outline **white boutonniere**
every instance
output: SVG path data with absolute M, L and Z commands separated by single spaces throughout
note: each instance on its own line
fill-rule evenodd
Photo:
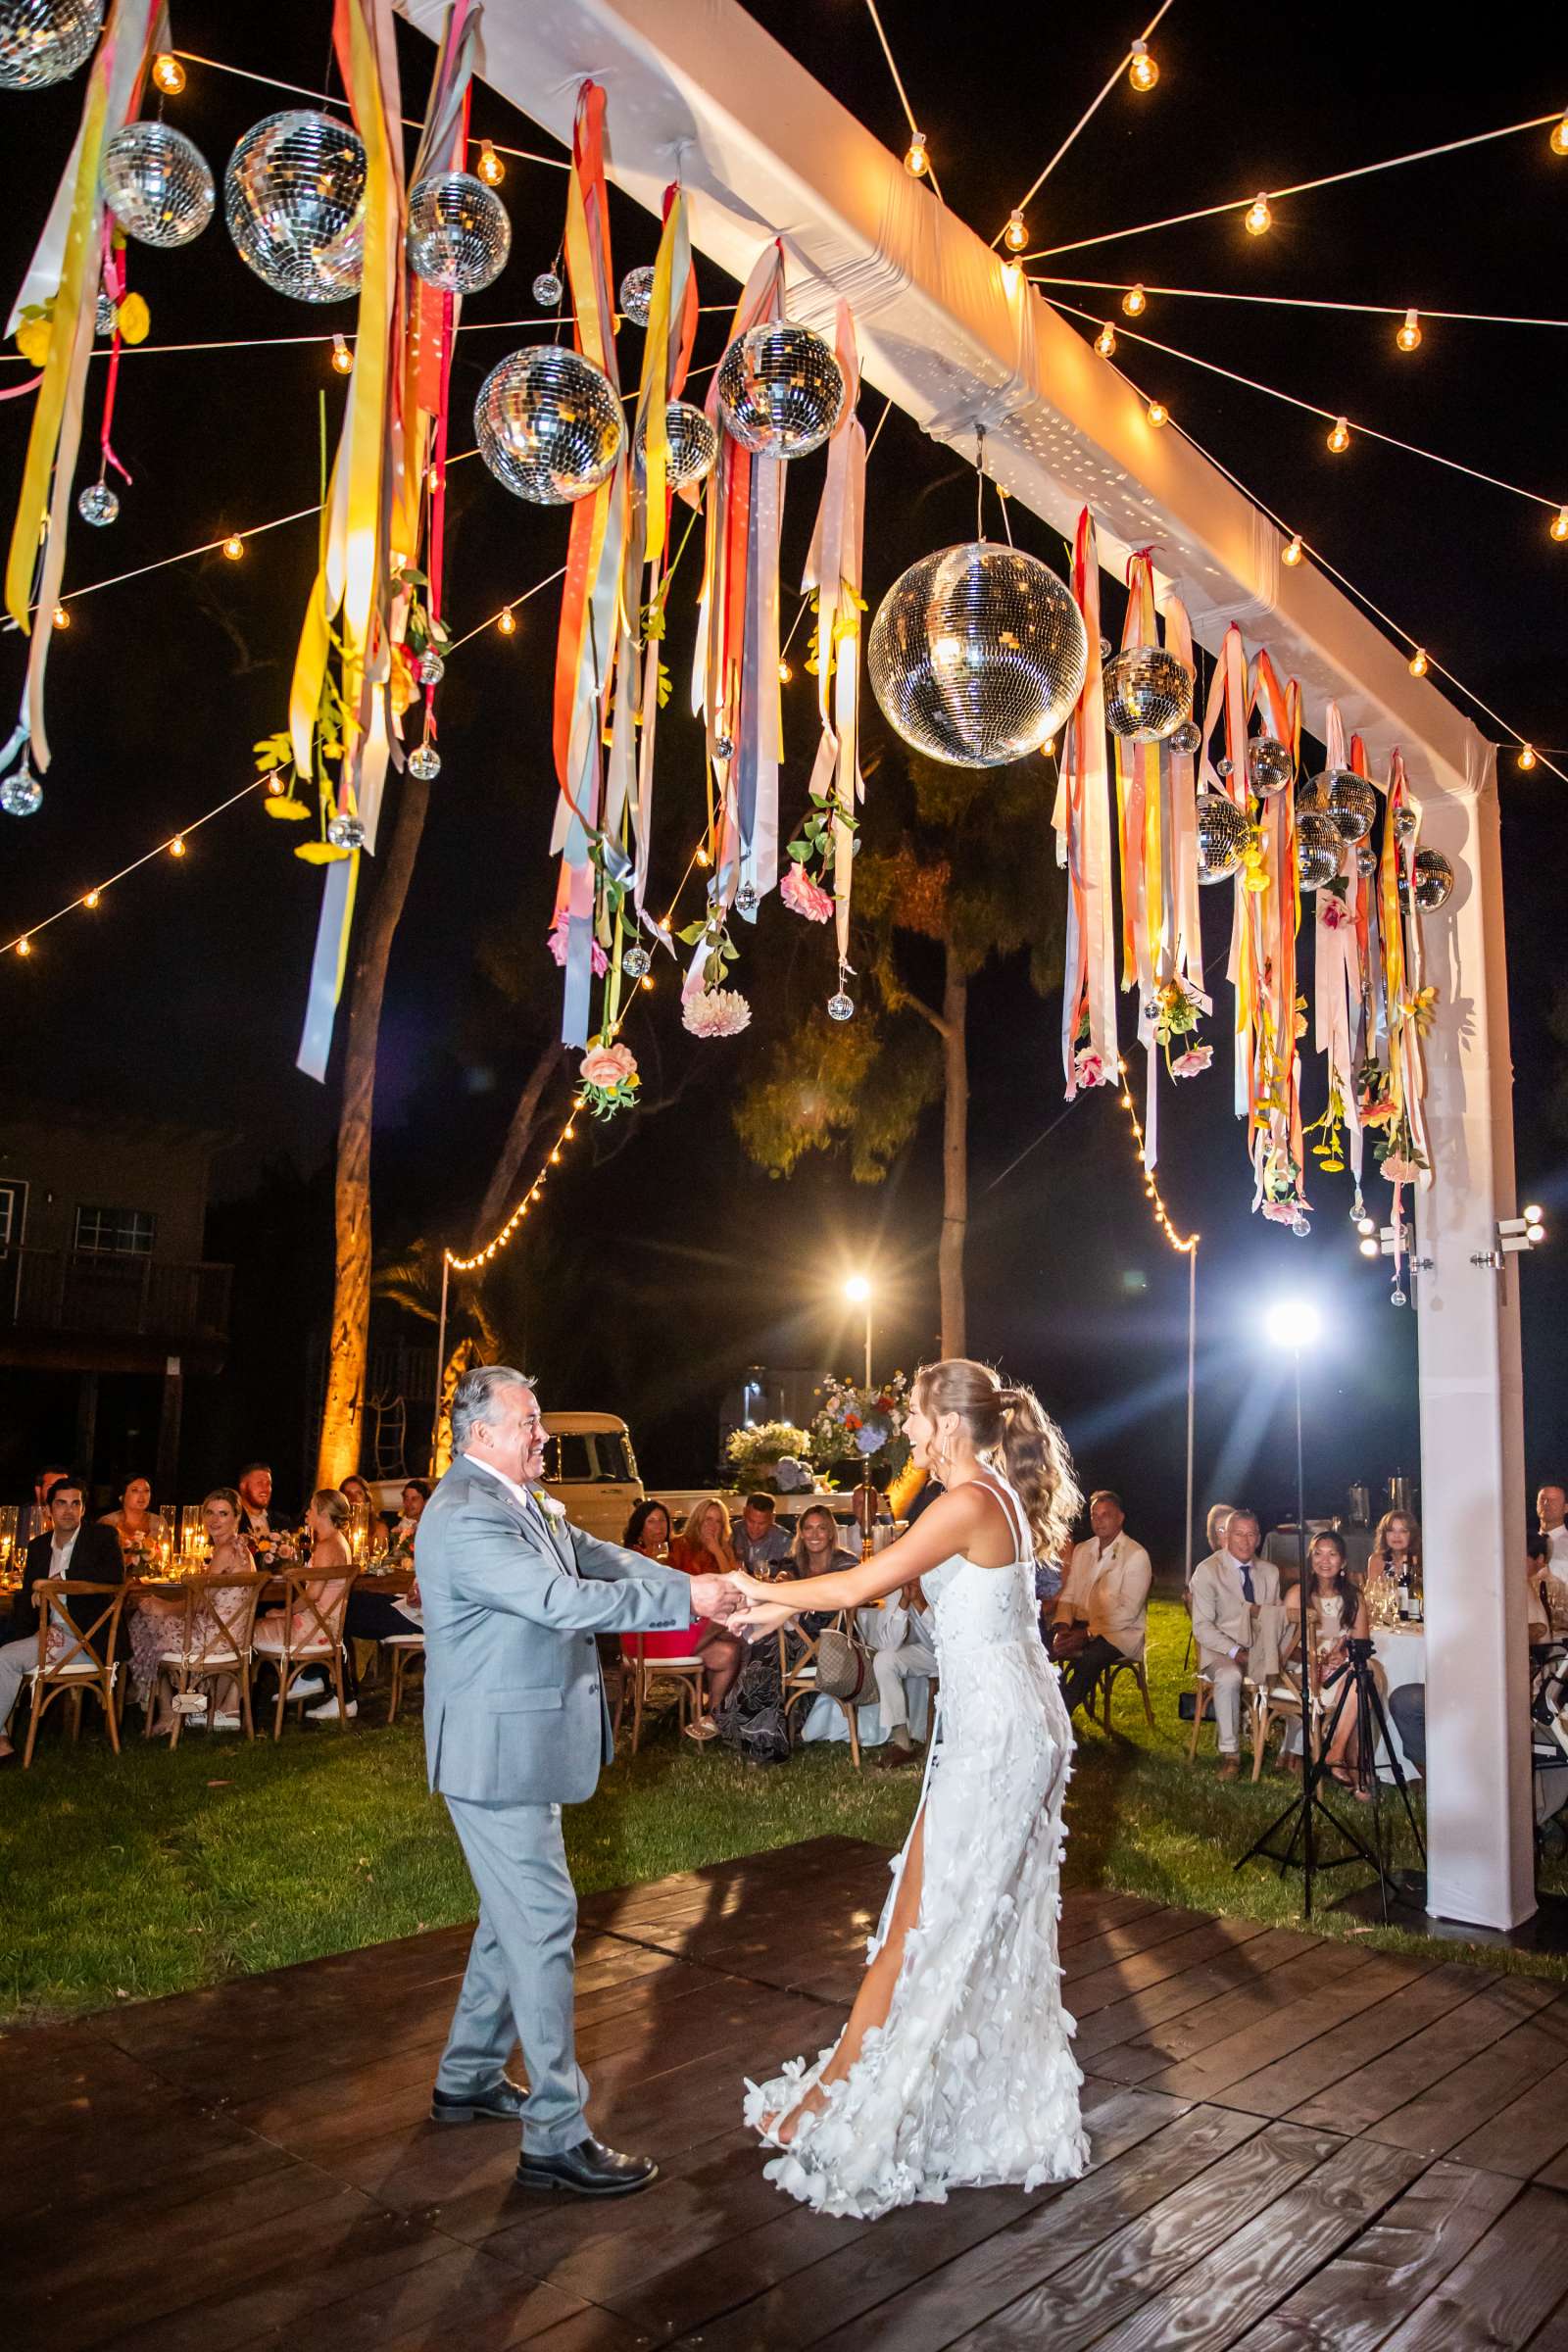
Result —
M 536 1489 L 530 1491 L 534 1499 L 541 1510 L 551 1519 L 557 1521 L 564 1521 L 565 1517 L 565 1507 L 561 1501 L 544 1491 Z

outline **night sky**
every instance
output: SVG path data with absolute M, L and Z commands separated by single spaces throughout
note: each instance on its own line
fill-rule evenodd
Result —
M 857 1363 L 836 1292 L 852 1263 L 876 1273 L 879 1366 L 911 1365 L 935 1346 L 939 1113 L 878 1190 L 828 1159 L 776 1186 L 743 1159 L 728 1115 L 748 1049 L 684 1036 L 668 966 L 629 1032 L 659 1109 L 579 1145 L 492 1288 L 492 1310 L 551 1402 L 625 1411 L 650 1481 L 696 1482 L 712 1470 L 717 1400 L 745 1363 Z M 302 1482 L 307 1361 L 330 1298 L 330 1145 L 337 1098 L 293 1068 L 319 884 L 291 854 L 299 834 L 247 805 L 0 967 L 10 1084 L 18 1097 L 191 1120 L 231 1132 L 209 1249 L 238 1267 L 232 1370 L 190 1405 L 182 1485 L 193 1493 L 241 1452 L 271 1450 L 289 1492 Z M 444 766 L 393 962 L 383 1033 L 376 1144 L 378 1250 L 424 1236 L 466 1247 L 498 1139 L 560 1003 L 543 941 L 553 893 L 548 699 L 557 605 L 549 591 L 509 642 L 488 631 L 453 662 L 438 700 Z M 1152 1224 L 1114 1094 L 1060 1103 L 1059 998 L 1035 999 L 1017 962 L 989 969 L 972 993 L 970 1348 L 1037 1384 L 1073 1438 L 1086 1483 L 1122 1486 L 1135 1529 L 1168 1553 L 1180 1548 L 1186 1274 Z M 1458 52 L 1396 11 L 1331 16 L 1179 0 L 1154 39 L 1162 78 L 1147 100 L 1119 88 L 1028 212 L 1033 243 L 1054 244 L 1516 122 L 1568 103 L 1568 80 L 1524 17 L 1501 12 Z M 239 565 L 213 555 L 78 602 L 50 659 L 52 764 L 39 816 L 0 820 L 5 937 L 86 889 L 247 781 L 253 741 L 280 726 L 315 545 L 310 519 L 254 542 Z M 1126 373 L 1540 748 L 1568 745 L 1560 699 L 1568 564 L 1542 509 L 1363 439 L 1333 460 L 1318 420 L 1123 341 Z M 1263 1344 L 1260 1309 L 1287 1290 L 1311 1292 L 1327 1334 L 1307 1371 L 1310 1508 L 1340 1508 L 1348 1481 L 1417 1468 L 1413 1320 L 1353 1250 L 1348 1178 L 1325 1181 L 1307 1241 L 1250 1215 L 1250 1173 L 1221 1068 L 1163 1098 L 1161 1181 L 1177 1224 L 1201 1228 L 1200 1489 L 1289 1510 L 1286 1376 Z M 1568 168 L 1540 131 L 1276 205 L 1272 234 L 1249 239 L 1235 215 L 1045 264 L 1074 276 L 1502 313 L 1555 312 Z M 1553 498 L 1566 498 L 1559 331 L 1427 320 L 1417 355 L 1395 352 L 1395 318 L 1155 299 L 1144 323 L 1159 338 Z M 125 361 L 115 442 L 133 478 L 113 530 L 72 524 L 70 589 L 310 505 L 318 497 L 318 398 L 334 430 L 343 389 L 320 342 Z M 893 8 L 885 19 L 950 205 L 989 237 L 1102 80 L 1135 17 Z M 1504 759 L 1502 792 L 1521 1195 L 1568 1211 L 1552 1004 L 1561 965 L 1561 784 Z M 152 305 L 152 342 L 352 333 L 354 311 L 288 304 L 249 273 L 228 241 L 217 221 L 184 253 L 131 247 L 130 279 Z M 448 620 L 460 635 L 564 560 L 566 516 L 516 503 L 471 459 L 451 475 Z M 865 560 L 872 605 L 908 562 L 972 532 L 971 472 L 895 414 L 870 464 Z M 752 11 L 872 130 L 902 151 L 906 132 L 859 0 L 796 0 Z M 0 101 L 0 275 L 20 280 L 79 114 L 81 85 Z M 176 44 L 315 90 L 324 86 L 331 10 L 320 0 L 241 11 L 175 0 Z M 1560 1247 L 1523 1267 L 1531 1480 L 1565 1470 L 1557 1332 L 1568 1298 Z M 531 318 L 530 282 L 559 245 L 565 175 L 512 164 L 513 259 L 465 322 Z M 198 67 L 168 111 L 220 172 L 235 139 L 287 96 Z M 703 807 L 697 737 L 671 710 L 661 738 L 659 893 L 679 878 Z M 827 994 L 829 946 L 770 903 L 742 957 L 739 986 Z M 8 1493 L 28 1453 L 70 1435 L 69 1397 L 8 1384 Z M 454 370 L 453 449 L 469 447 L 472 395 L 494 360 L 536 336 L 527 328 L 464 337 Z M 821 459 L 793 469 L 784 548 L 787 616 L 816 504 Z M 807 679 L 787 692 L 786 811 L 803 796 L 817 732 Z M 654 257 L 655 223 L 615 196 L 615 273 Z M 473 131 L 526 147 L 556 145 L 480 87 Z M 14 498 L 30 404 L 0 405 L 0 474 Z M 430 50 L 404 30 L 405 112 L 420 112 Z M 675 590 L 670 659 L 678 680 L 689 665 L 693 601 Z M 107 1414 L 101 1476 L 126 1467 L 125 1408 Z M 1018 541 L 1059 566 L 1061 541 L 1015 510 Z M 0 699 L 21 685 L 22 647 L 0 639 Z M 1220 970 L 1230 892 L 1203 894 Z M 697 364 L 718 357 L 725 320 L 703 318 Z M 705 303 L 736 290 L 698 255 Z M 1321 1108 L 1321 1078 L 1307 1063 L 1305 1116 Z M 641 338 L 627 330 L 621 372 L 634 379 Z M 1103 317 L 1117 295 L 1066 292 Z M 885 736 L 867 694 L 867 758 Z

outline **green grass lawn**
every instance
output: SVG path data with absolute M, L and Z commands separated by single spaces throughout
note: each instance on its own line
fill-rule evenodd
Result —
M 118 1762 L 94 1729 L 73 1752 L 51 1732 L 28 1774 L 9 1770 L 0 1786 L 0 2019 L 38 2017 L 165 1993 L 461 1921 L 473 1915 L 470 1884 L 443 1806 L 426 1795 L 418 1720 L 385 1728 L 374 1697 L 352 1732 L 292 1724 L 280 1745 L 187 1735 L 175 1755 L 131 1734 Z M 1299 1919 L 1300 1879 L 1256 1862 L 1238 1874 L 1231 1864 L 1296 1787 L 1271 1773 L 1260 1787 L 1216 1784 L 1211 1730 L 1193 1768 L 1184 1763 L 1188 1728 L 1176 1718 L 1188 1621 L 1177 1604 L 1156 1600 L 1150 1611 L 1150 1675 L 1157 1728 L 1149 1730 L 1129 1681 L 1119 1683 L 1115 1737 L 1083 1732 L 1069 1801 L 1068 1881 L 1150 1894 L 1172 1903 L 1290 1924 Z M 844 1746 L 807 1748 L 782 1769 L 755 1770 L 720 1749 L 695 1750 L 662 1724 L 636 1760 L 623 1756 L 588 1805 L 566 1810 L 567 1850 L 583 1894 L 835 1832 L 895 1846 L 905 1835 L 918 1791 L 917 1773 L 853 1772 Z M 1322 1913 L 1313 1926 L 1402 1949 L 1418 1939 Z M 1561 1975 L 1561 1963 L 1489 1948 L 1474 1955 L 1488 1966 Z M 1321 1902 L 1367 1876 L 1360 1869 L 1318 1882 Z

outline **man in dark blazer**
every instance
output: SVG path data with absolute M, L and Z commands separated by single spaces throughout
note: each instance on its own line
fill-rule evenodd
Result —
M 118 1535 L 112 1527 L 99 1523 L 84 1523 L 85 1495 L 81 1483 L 68 1474 L 55 1479 L 47 1497 L 50 1527 L 26 1545 L 23 1585 L 14 1601 L 10 1625 L 12 1639 L 0 1647 L 0 1765 L 15 1753 L 8 1736 L 9 1720 L 25 1676 L 37 1663 L 37 1626 L 33 1589 L 52 1578 L 101 1585 L 119 1585 L 123 1580 L 123 1563 Z M 74 1596 L 67 1606 L 81 1631 L 91 1625 L 103 1606 L 90 1595 Z

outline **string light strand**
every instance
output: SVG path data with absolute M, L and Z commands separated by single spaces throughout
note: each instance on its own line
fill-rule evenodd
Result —
M 1149 281 L 1105 281 L 1031 273 L 1030 282 L 1045 287 L 1060 287 L 1124 294 L 1136 291 L 1148 296 L 1246 304 L 1384 317 L 1405 317 L 1411 306 L 1406 303 L 1382 304 L 1286 296 L 1276 294 L 1159 285 Z M 1568 319 L 1430 308 L 1424 304 L 1416 306 L 1420 319 L 1568 329 Z
M 1149 40 L 1173 1 L 1161 0 L 1161 4 L 1137 41 L 1124 52 L 1100 91 L 1011 213 L 1011 221 L 1019 220 L 1033 199 L 1110 94 L 1134 60 L 1146 50 Z M 993 249 L 1008 235 L 1009 221 L 990 241 Z
M 304 98 L 321 106 L 341 108 L 345 101 L 324 92 L 315 91 L 282 79 L 189 52 L 176 50 L 172 53 L 181 61 Z M 499 141 L 491 141 L 496 153 L 561 170 L 570 170 L 570 157 L 550 156 L 505 146 Z M 403 117 L 403 128 L 422 131 L 422 122 Z
M 1200 1237 L 1197 1231 L 1184 1236 L 1177 1233 L 1152 1171 L 1144 1166 L 1145 1138 L 1128 1078 L 1125 1060 L 1117 1060 L 1121 1105 L 1127 1113 L 1135 1144 L 1135 1151 L 1143 1176 L 1146 1193 L 1152 1202 L 1155 1219 L 1169 1245 L 1177 1254 L 1187 1255 L 1197 1250 Z

